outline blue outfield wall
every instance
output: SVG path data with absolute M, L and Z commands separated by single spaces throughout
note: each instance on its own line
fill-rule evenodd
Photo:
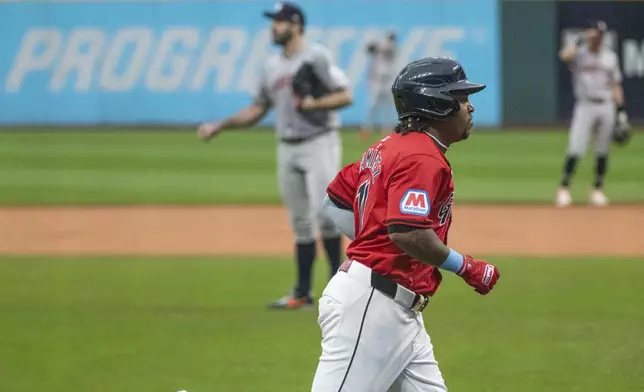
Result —
M 102 123 L 125 124 L 169 124 L 192 123 L 224 117 L 248 104 L 255 89 L 258 73 L 267 55 L 278 49 L 270 42 L 269 23 L 260 13 L 273 7 L 273 1 L 235 2 L 179 2 L 1 3 L 0 8 L 3 22 L 0 27 L 0 124 L 85 124 Z M 344 124 L 359 124 L 365 116 L 368 104 L 366 74 L 368 63 L 365 48 L 368 42 L 392 28 L 399 33 L 400 64 L 429 55 L 453 56 L 463 63 L 470 79 L 488 85 L 486 89 L 473 97 L 477 125 L 494 126 L 500 123 L 500 65 L 498 4 L 496 0 L 466 0 L 452 1 L 430 0 L 413 1 L 383 0 L 377 1 L 346 0 L 340 1 L 300 1 L 308 19 L 306 34 L 310 39 L 327 45 L 336 56 L 336 61 L 349 75 L 354 88 L 355 104 L 341 112 Z M 268 126 L 273 120 L 272 113 L 263 123 Z

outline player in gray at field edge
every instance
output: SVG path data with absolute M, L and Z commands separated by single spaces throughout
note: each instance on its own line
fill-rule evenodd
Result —
M 564 47 L 559 53 L 560 59 L 568 65 L 572 73 L 574 95 L 576 100 L 569 137 L 568 149 L 563 171 L 563 177 L 556 195 L 556 205 L 562 207 L 570 205 L 572 200 L 569 188 L 579 157 L 585 154 L 591 133 L 596 127 L 595 149 L 596 153 L 595 182 L 589 200 L 592 205 L 601 206 L 608 204 L 608 199 L 603 192 L 604 178 L 607 169 L 608 155 L 616 126 L 628 127 L 628 118 L 624 106 L 624 95 L 621 83 L 622 79 L 618 58 L 615 52 L 601 43 L 607 26 L 603 21 L 589 22 L 589 27 L 585 32 L 586 44 L 580 39 L 575 44 Z
M 389 31 L 385 39 L 380 42 L 372 42 L 367 47 L 367 53 L 370 57 L 370 62 L 368 78 L 369 84 L 369 106 L 365 123 L 361 127 L 359 133 L 362 139 L 367 141 L 377 126 L 380 135 L 384 136 L 394 128 L 397 121 L 397 115 L 393 108 L 393 98 L 391 92 L 391 86 L 398 72 L 396 65 L 397 55 L 397 34 L 393 31 Z
M 330 219 L 321 213 L 322 202 L 328 185 L 340 168 L 342 151 L 339 133 L 340 125 L 339 116 L 336 110 L 353 104 L 347 76 L 333 63 L 331 53 L 327 48 L 304 39 L 305 16 L 300 8 L 291 3 L 278 3 L 273 12 L 265 12 L 263 16 L 272 19 L 273 42 L 283 47 L 283 51 L 267 59 L 253 104 L 224 121 L 204 124 L 197 129 L 200 139 L 207 140 L 228 129 L 242 128 L 258 123 L 272 107 L 276 109 L 277 157 L 277 166 L 279 189 L 290 216 L 291 225 L 294 231 L 298 282 L 293 292 L 269 304 L 270 308 L 297 309 L 314 305 L 311 293 L 313 263 L 316 256 L 316 240 L 319 229 L 330 265 L 331 277 L 335 274 L 340 264 L 341 250 L 341 234 Z M 294 95 L 292 88 L 292 77 L 304 63 L 311 64 L 315 74 L 329 93 L 316 98 L 310 96 L 299 98 Z

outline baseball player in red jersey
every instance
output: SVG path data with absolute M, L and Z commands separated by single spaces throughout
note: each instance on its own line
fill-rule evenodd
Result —
M 409 63 L 398 75 L 392 87 L 399 122 L 394 134 L 387 136 L 369 148 L 359 161 L 343 168 L 328 187 L 323 209 L 352 241 L 347 250 L 348 258 L 325 289 L 319 301 L 319 323 L 322 333 L 322 351 L 311 391 L 379 392 L 446 391 L 446 386 L 434 356 L 432 343 L 425 329 L 421 313 L 440 285 L 443 271 L 454 272 L 477 292 L 484 295 L 490 292 L 500 276 L 496 267 L 485 261 L 461 254 L 447 246 L 448 233 L 452 222 L 452 206 L 454 199 L 454 186 L 450 164 L 445 155 L 451 144 L 466 139 L 472 127 L 473 107 L 468 97 L 486 87 L 468 81 L 461 65 L 453 59 L 431 57 Z

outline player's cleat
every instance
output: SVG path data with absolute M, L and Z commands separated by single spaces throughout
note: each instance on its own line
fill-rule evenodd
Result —
M 609 202 L 608 198 L 605 195 L 602 190 L 598 189 L 594 189 L 590 194 L 589 201 L 591 205 L 600 207 L 602 206 L 606 206 Z
M 309 309 L 313 308 L 314 303 L 311 297 L 307 296 L 299 297 L 295 297 L 291 295 L 287 295 L 269 304 L 268 307 L 272 309 L 281 309 L 290 310 L 305 309 Z
M 557 190 L 556 199 L 556 206 L 559 207 L 565 207 L 569 206 L 572 202 L 572 198 L 570 193 L 568 189 L 564 188 L 560 188 Z

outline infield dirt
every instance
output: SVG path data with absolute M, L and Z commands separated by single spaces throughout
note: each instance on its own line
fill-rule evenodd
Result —
M 0 208 L 0 254 L 13 255 L 212 255 L 287 256 L 292 255 L 293 239 L 286 211 L 281 207 L 219 206 L 171 207 L 134 206 L 130 207 L 63 208 L 51 207 Z M 644 236 L 639 224 L 644 221 L 644 206 L 611 206 L 604 208 L 594 208 L 582 206 L 563 209 L 547 206 L 454 206 L 454 219 L 448 244 L 461 252 L 478 255 L 556 256 L 644 256 Z

